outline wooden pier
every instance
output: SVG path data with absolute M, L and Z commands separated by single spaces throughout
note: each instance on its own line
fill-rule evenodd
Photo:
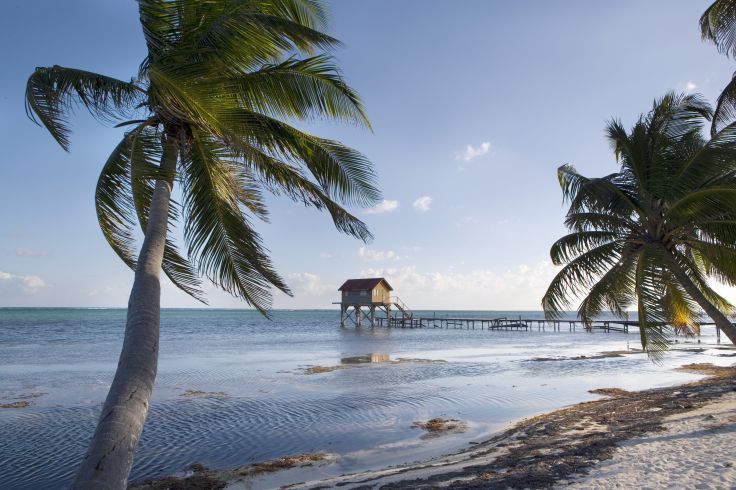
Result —
M 379 317 L 375 319 L 376 326 L 381 327 L 406 328 L 428 328 L 451 329 L 514 331 L 564 331 L 575 332 L 579 328 L 584 331 L 586 327 L 580 320 L 552 320 L 497 317 L 499 318 L 463 317 L 411 316 L 412 317 L 396 316 L 394 317 Z M 603 320 L 593 322 L 589 329 L 598 331 L 628 333 L 630 326 L 638 326 L 638 322 L 621 320 Z
M 349 279 L 338 289 L 341 293 L 341 302 L 332 303 L 340 305 L 341 319 L 340 324 L 343 328 L 348 325 L 362 327 L 364 321 L 372 327 L 456 329 L 499 331 L 550 331 L 554 332 L 598 331 L 609 333 L 613 332 L 629 334 L 630 327 L 635 327 L 638 334 L 639 322 L 626 320 L 597 320 L 588 325 L 579 320 L 566 319 L 552 320 L 536 318 L 472 317 L 422 316 L 413 312 L 397 297 L 391 295 L 392 288 L 384 278 L 380 278 Z M 716 325 L 711 322 L 698 322 L 699 326 Z M 662 324 L 652 327 L 664 330 L 667 326 Z M 716 328 L 717 339 L 720 344 L 720 329 Z

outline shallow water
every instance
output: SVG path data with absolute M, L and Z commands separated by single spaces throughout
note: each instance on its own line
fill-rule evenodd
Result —
M 448 329 L 341 329 L 338 311 L 276 311 L 269 322 L 250 310 L 165 310 L 162 315 L 161 358 L 155 392 L 131 476 L 133 480 L 178 473 L 194 462 L 213 468 L 226 468 L 297 453 L 323 451 L 339 455 L 336 464 L 319 470 L 321 475 L 356 471 L 432 457 L 458 449 L 516 419 L 594 397 L 586 390 L 601 387 L 641 388 L 686 382 L 698 376 L 670 370 L 686 362 L 732 363 L 719 349 L 698 354 L 671 351 L 658 366 L 640 354 L 618 358 L 534 362 L 531 357 L 571 356 L 638 346 L 638 334 L 566 332 L 496 332 Z M 125 310 L 47 309 L 0 309 L 0 404 L 26 399 L 33 404 L 25 409 L 0 409 L 0 488 L 29 489 L 59 488 L 68 483 L 91 435 L 117 361 L 122 338 Z M 469 422 L 468 432 L 429 438 L 410 423 L 435 417 L 454 418 Z M 373 360 L 422 359 L 426 361 L 350 364 L 348 369 L 306 375 L 306 366 L 340 366 L 342 358 L 379 354 Z M 542 317 L 539 312 L 452 312 L 462 316 L 507 316 Z M 701 348 L 715 339 L 703 335 Z M 183 396 L 187 390 L 198 391 L 194 396 Z

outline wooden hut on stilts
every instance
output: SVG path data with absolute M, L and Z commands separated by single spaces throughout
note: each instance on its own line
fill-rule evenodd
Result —
M 349 279 L 338 289 L 341 293 L 340 309 L 341 313 L 341 326 L 351 325 L 357 327 L 362 326 L 364 319 L 368 320 L 371 327 L 376 327 L 376 313 L 385 314 L 387 321 L 391 316 L 392 306 L 396 306 L 403 316 L 410 314 L 404 305 L 396 298 L 391 297 L 392 288 L 385 278 L 367 278 L 365 279 Z

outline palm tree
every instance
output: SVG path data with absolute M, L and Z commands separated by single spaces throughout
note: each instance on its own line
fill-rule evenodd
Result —
M 703 39 L 713 42 L 721 53 L 736 58 L 736 0 L 716 0 L 704 13 L 700 19 L 701 34 Z M 713 135 L 736 119 L 736 72 L 731 80 L 726 86 L 718 98 L 713 117 L 711 129 Z
M 667 346 L 667 331 L 663 326 L 693 324 L 700 307 L 736 345 L 736 328 L 726 317 L 734 308 L 710 287 L 707 279 L 715 279 L 730 285 L 736 284 L 736 166 L 736 124 L 728 126 L 708 140 L 702 136 L 703 125 L 711 119 L 712 109 L 699 95 L 678 95 L 671 93 L 655 102 L 651 113 L 641 115 L 629 133 L 616 119 L 608 124 L 607 135 L 621 168 L 618 172 L 599 178 L 585 178 L 568 164 L 557 169 L 564 199 L 571 204 L 564 223 L 570 232 L 551 246 L 551 257 L 554 264 L 564 266 L 552 281 L 542 300 L 546 315 L 554 318 L 575 300 L 584 296 L 578 310 L 579 316 L 587 325 L 604 310 L 625 318 L 627 308 L 637 305 L 642 346 L 654 355 Z
M 101 230 L 113 250 L 136 274 L 129 301 L 124 341 L 118 367 L 88 451 L 75 478 L 74 488 L 125 488 L 134 453 L 144 423 L 157 369 L 160 311 L 160 269 L 180 289 L 201 300 L 200 275 L 264 313 L 270 305 L 272 287 L 289 294 L 289 288 L 274 269 L 251 220 L 268 218 L 262 195 L 265 190 L 329 212 L 338 230 L 366 241 L 372 237 L 366 226 L 341 205 L 370 205 L 380 198 L 372 166 L 364 156 L 340 143 L 308 134 L 287 124 L 283 120 L 337 119 L 370 128 L 358 95 L 343 80 L 328 51 L 339 42 L 323 32 L 327 15 L 319 0 L 138 0 L 140 20 L 148 51 L 134 80 L 124 81 L 91 72 L 57 66 L 36 69 L 27 82 L 27 111 L 30 117 L 44 126 L 66 151 L 69 147 L 68 113 L 76 106 L 83 106 L 102 121 L 119 121 L 130 128 L 104 164 L 96 188 L 96 208 Z M 184 255 L 166 232 L 183 221 Z M 135 228 L 139 223 L 144 235 L 139 254 L 135 254 Z M 181 202 L 171 199 L 174 184 L 180 184 Z

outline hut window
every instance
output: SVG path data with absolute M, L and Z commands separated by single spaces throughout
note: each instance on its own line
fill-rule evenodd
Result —
M 367 292 L 369 291 L 366 290 L 361 290 L 360 293 L 361 296 L 367 296 Z

